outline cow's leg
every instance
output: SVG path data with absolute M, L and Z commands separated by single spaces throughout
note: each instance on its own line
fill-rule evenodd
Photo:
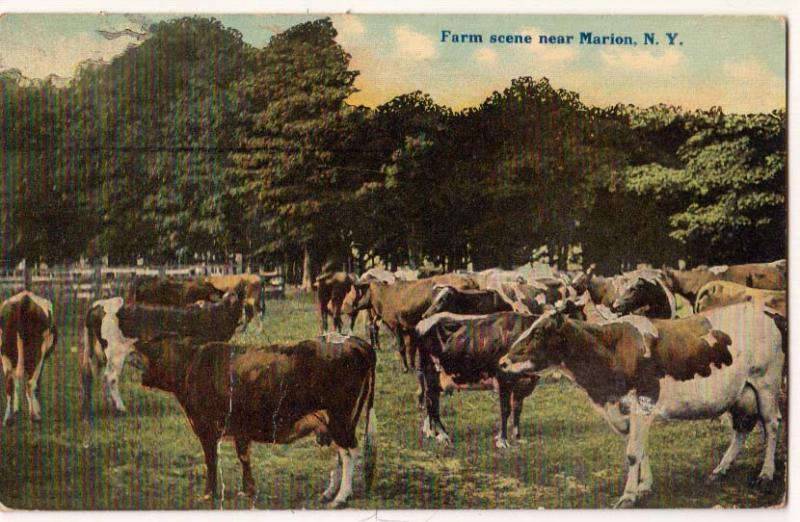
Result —
M 512 438 L 521 439 L 520 421 L 524 400 L 533 393 L 538 381 L 538 377 L 524 377 L 517 379 L 514 385 L 511 398 L 511 403 L 513 419 Z
M 242 496 L 247 496 L 255 499 L 255 482 L 252 473 L 250 458 L 250 440 L 245 438 L 235 438 L 235 449 L 242 468 L 242 489 L 239 494 Z
M 336 464 L 333 470 L 330 471 L 330 481 L 327 489 L 323 492 L 319 498 L 320 502 L 326 503 L 331 501 L 335 497 L 338 492 L 342 478 L 342 462 L 341 455 L 337 450 L 336 460 Z
M 341 303 L 333 303 L 333 313 L 332 311 L 333 318 L 333 324 L 336 331 L 341 334 L 343 330 L 343 322 L 341 316 Z
M 711 483 L 716 481 L 727 473 L 732 463 L 739 454 L 745 443 L 749 433 L 748 431 L 739 431 L 732 428 L 731 431 L 731 441 L 729 446 L 718 466 L 711 473 L 706 482 Z
M 128 346 L 110 346 L 107 352 L 108 360 L 103 372 L 103 380 L 104 390 L 106 397 L 111 399 L 115 414 L 121 414 L 126 412 L 126 408 L 119 392 L 118 383 L 126 359 L 131 350 Z
M 218 468 L 217 464 L 218 458 L 218 447 L 217 445 L 219 438 L 212 430 L 196 426 L 195 431 L 200 439 L 204 454 L 206 466 L 206 483 L 204 495 L 200 498 L 204 500 L 211 500 L 213 503 L 218 497 L 217 483 L 218 475 Z
M 422 429 L 424 435 L 429 438 L 435 437 L 438 442 L 448 445 L 452 442 L 444 427 L 440 417 L 440 402 L 441 388 L 439 382 L 439 374 L 434 364 L 427 358 L 419 363 L 421 364 L 423 371 L 426 405 L 427 410 Z
M 401 359 L 407 372 L 408 365 L 405 358 L 405 347 L 403 339 L 402 334 L 399 327 L 396 327 L 394 334 L 395 334 L 396 346 L 397 349 L 400 354 Z
M 339 454 L 341 461 L 342 472 L 340 485 L 338 493 L 328 505 L 328 507 L 334 508 L 343 507 L 352 495 L 353 478 L 354 470 L 354 461 L 351 449 L 347 448 L 339 448 Z
M 632 407 L 633 410 L 630 415 L 630 429 L 626 449 L 626 456 L 628 467 L 628 475 L 624 492 L 614 507 L 619 508 L 633 507 L 636 501 L 639 487 L 640 475 L 640 469 L 646 453 L 646 445 L 650 427 L 654 417 L 652 412 L 645 413 L 641 411 L 641 407 L 637 404 Z
M 653 476 L 648 453 L 646 451 L 641 463 L 639 473 L 639 482 L 637 492 L 637 497 L 640 498 L 651 493 L 652 492 Z
M 10 360 L 7 356 L 2 356 L 2 365 L 5 385 L 4 388 L 6 401 L 3 421 L 3 425 L 6 426 L 12 424 L 14 419 L 12 400 L 13 400 L 14 387 L 13 366 Z
M 760 414 L 766 434 L 766 440 L 763 466 L 758 476 L 758 481 L 759 485 L 764 486 L 769 485 L 773 480 L 775 468 L 775 456 L 778 439 L 780 425 L 781 415 L 777 398 L 777 394 L 768 389 L 761 389 L 757 390 L 757 397 Z
M 45 358 L 46 351 L 50 346 L 52 342 L 52 335 L 46 332 L 39 359 L 33 374 L 27 384 L 26 392 L 30 415 L 32 422 L 41 422 L 41 408 L 38 398 L 39 392 L 38 387 Z
M 501 414 L 500 419 L 500 431 L 495 437 L 495 444 L 496 448 L 508 448 L 510 447 L 507 434 L 507 422 L 511 412 L 511 397 L 512 393 L 511 386 L 507 379 L 502 377 L 498 379 L 499 390 L 500 410 Z
M 5 412 L 3 420 L 3 426 L 9 426 L 14 424 L 16 409 L 18 409 L 18 405 L 14 406 L 18 401 L 15 396 L 15 391 L 16 385 L 13 373 L 12 371 L 6 371 L 4 376 L 5 382 L 5 387 L 6 403 Z

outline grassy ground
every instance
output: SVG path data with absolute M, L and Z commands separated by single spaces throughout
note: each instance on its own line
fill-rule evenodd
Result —
M 623 443 L 593 411 L 580 391 L 564 381 L 542 384 L 524 404 L 522 441 L 508 450 L 495 450 L 492 441 L 499 409 L 496 395 L 489 392 L 462 392 L 442 400 L 442 416 L 455 444 L 445 448 L 420 437 L 421 412 L 415 407 L 415 378 L 402 373 L 394 350 L 379 351 L 376 405 L 379 428 L 379 460 L 375 488 L 366 499 L 357 469 L 355 498 L 350 505 L 356 508 L 609 508 L 623 491 Z M 126 417 L 112 419 L 104 405 L 98 385 L 95 395 L 96 422 L 91 428 L 80 423 L 76 352 L 79 318 L 86 305 L 56 300 L 63 338 L 44 372 L 42 382 L 43 425 L 33 427 L 23 414 L 14 427 L 0 428 L 0 502 L 11 508 L 68 509 L 194 509 L 211 507 L 197 498 L 203 492 L 204 470 L 202 451 L 176 401 L 169 395 L 140 387 L 138 371 L 126 367 L 121 390 L 130 412 Z M 704 480 L 722 456 L 728 442 L 728 428 L 721 420 L 656 424 L 649 443 L 655 480 L 654 493 L 642 507 L 768 506 L 782 503 L 785 480 L 786 444 L 784 435 L 779 446 L 775 489 L 763 493 L 748 486 L 748 480 L 759 472 L 762 456 L 760 431 L 754 432 L 728 477 L 720 485 L 706 486 Z M 312 437 L 289 446 L 254 445 L 252 456 L 259 493 L 254 506 L 260 509 L 322 508 L 316 498 L 324 490 L 333 460 L 332 450 L 317 447 Z M 253 326 L 239 339 L 245 342 L 298 340 L 316 335 L 318 327 L 311 297 L 269 302 L 263 330 Z M 225 489 L 224 508 L 250 508 L 250 501 L 235 496 L 241 485 L 240 470 L 231 442 L 222 443 L 220 473 Z M 385 335 L 382 346 L 391 347 L 393 341 Z

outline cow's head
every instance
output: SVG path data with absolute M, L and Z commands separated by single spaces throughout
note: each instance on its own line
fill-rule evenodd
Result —
M 512 374 L 529 374 L 541 371 L 551 366 L 559 364 L 563 360 L 564 350 L 564 339 L 561 332 L 566 320 L 563 310 L 557 309 L 545 313 L 540 317 L 513 343 L 508 352 L 499 362 L 501 371 Z
M 139 339 L 134 344 L 134 349 L 141 359 L 144 370 L 142 376 L 142 385 L 171 392 L 176 392 L 181 384 L 185 372 L 187 355 L 191 349 L 191 340 L 187 338 L 181 338 L 177 333 L 164 333 L 150 339 Z
M 456 290 L 452 286 L 446 285 L 435 285 L 433 288 L 434 295 L 431 306 L 423 313 L 422 318 L 423 319 L 430 317 L 435 314 L 443 311 L 447 311 L 456 294 Z
M 361 310 L 367 309 L 371 306 L 370 291 L 370 287 L 372 283 L 377 283 L 374 281 L 356 281 L 353 286 L 355 290 L 355 295 L 353 301 L 353 312 L 356 313 Z
M 234 289 L 225 293 L 220 304 L 224 307 L 225 312 L 232 321 L 236 321 L 235 334 L 240 333 L 246 329 L 249 322 L 255 314 L 255 305 L 246 302 L 246 282 L 240 281 Z
M 664 291 L 660 284 L 654 279 L 642 276 L 638 276 L 626 283 L 623 287 L 620 295 L 614 301 L 611 306 L 612 312 L 623 315 L 633 313 L 640 309 L 653 303 Z

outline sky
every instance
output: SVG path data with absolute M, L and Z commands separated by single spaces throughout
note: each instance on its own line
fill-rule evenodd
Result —
M 643 106 L 666 103 L 690 109 L 720 106 L 726 112 L 765 112 L 786 106 L 786 30 L 783 18 L 743 16 L 513 15 L 332 15 L 340 44 L 352 55 L 351 68 L 361 71 L 350 103 L 377 106 L 397 95 L 416 90 L 429 93 L 436 102 L 457 109 L 478 105 L 495 90 L 501 91 L 518 76 L 547 77 L 555 87 L 577 91 L 586 104 L 602 106 L 625 102 Z M 78 63 L 87 59 L 110 60 L 134 42 L 128 36 L 109 41 L 96 32 L 141 28 L 127 17 L 119 14 L 7 14 L 0 17 L 0 69 L 17 68 L 28 78 L 43 78 L 50 74 L 71 77 Z M 253 15 L 215 14 L 224 25 L 238 29 L 247 43 L 262 48 L 274 34 L 318 15 Z M 578 33 L 590 31 L 597 35 L 631 35 L 639 45 L 577 45 Z M 442 30 L 483 35 L 483 44 L 453 43 L 440 41 Z M 532 44 L 491 44 L 488 37 L 493 34 L 531 35 Z M 539 35 L 575 35 L 572 45 L 539 44 Z M 642 39 L 644 33 L 655 33 L 659 46 L 645 46 Z M 161 21 L 178 15 L 148 15 L 148 20 Z M 667 45 L 666 32 L 678 33 L 673 46 Z

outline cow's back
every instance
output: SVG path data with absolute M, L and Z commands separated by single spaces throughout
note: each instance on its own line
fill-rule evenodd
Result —
M 712 368 L 709 377 L 697 376 L 684 382 L 667 376 L 660 380 L 660 395 L 656 410 L 658 414 L 668 418 L 694 418 L 712 416 L 723 412 L 733 405 L 748 382 L 759 384 L 767 380 L 779 387 L 784 358 L 781 348 L 781 335 L 773 320 L 765 314 L 762 307 L 749 303 L 742 303 L 700 313 L 695 319 L 705 319 L 711 329 L 724 333 L 731 341 L 728 347 L 732 360 L 731 364 Z M 664 330 L 662 321 L 653 320 L 661 335 Z

